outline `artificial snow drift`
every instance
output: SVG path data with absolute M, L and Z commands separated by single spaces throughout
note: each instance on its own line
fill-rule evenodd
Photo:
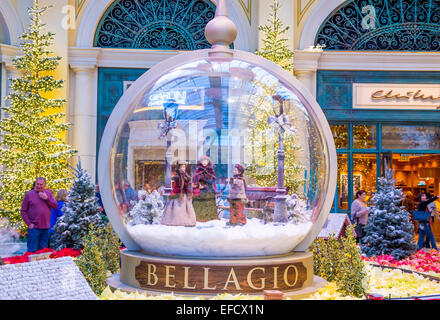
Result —
M 231 227 L 226 225 L 228 220 L 224 219 L 205 222 L 197 222 L 196 227 L 170 226 L 156 224 L 127 226 L 130 235 L 144 252 L 169 255 L 217 257 L 250 256 L 262 256 L 284 254 L 292 251 L 305 237 L 313 226 L 310 221 L 299 224 L 288 223 L 284 224 L 263 223 L 261 219 L 253 218 L 247 220 L 247 225 Z
M 12 227 L 9 221 L 5 218 L 1 218 L 0 221 L 0 258 L 5 257 L 13 256 L 15 252 L 20 251 L 25 251 L 26 244 L 18 242 L 19 235 Z
M 284 254 L 293 250 L 306 236 L 312 227 L 311 216 L 312 210 L 307 209 L 306 203 L 295 195 L 287 196 L 286 201 L 286 207 L 289 222 L 282 224 L 266 223 L 260 218 L 248 218 L 246 225 L 232 227 L 227 225 L 228 219 L 213 220 L 206 222 L 199 222 L 193 227 L 160 225 L 160 218 L 163 213 L 164 203 L 159 193 L 155 190 L 150 194 L 141 190 L 138 194 L 139 201 L 132 203 L 133 207 L 126 216 L 126 227 L 132 238 L 141 248 L 146 253 L 169 255 L 205 257 L 237 257 L 262 256 Z

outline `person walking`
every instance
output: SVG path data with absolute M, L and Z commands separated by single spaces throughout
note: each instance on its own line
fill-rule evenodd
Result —
M 417 225 L 416 221 L 415 221 L 412 213 L 416 208 L 416 203 L 413 199 L 413 193 L 410 191 L 409 191 L 404 194 L 404 198 L 402 202 L 402 206 L 404 206 L 406 211 L 410 214 L 410 217 L 412 222 L 414 226 L 414 231 L 416 234 L 417 230 Z
M 101 217 L 104 221 L 108 221 L 108 220 L 104 207 L 102 199 L 100 192 L 99 184 L 96 184 L 96 197 L 97 197 L 100 208 L 100 213 Z
M 364 190 L 360 190 L 356 192 L 356 198 L 353 202 L 351 206 L 351 216 L 352 222 L 358 226 L 355 228 L 356 236 L 356 241 L 359 243 L 365 234 L 365 230 L 364 230 L 368 220 L 368 214 L 370 209 L 367 206 L 365 201 L 367 194 Z
M 431 228 L 430 221 L 418 221 L 418 225 L 419 237 L 417 244 L 417 250 L 421 250 L 425 246 L 425 236 L 432 249 L 438 250 L 434 236 Z M 430 197 L 428 198 L 427 194 L 422 192 L 419 196 L 419 203 L 416 211 L 429 211 L 428 205 L 433 202 L 439 198 L 439 196 L 435 197 Z
M 67 201 L 67 197 L 68 193 L 65 189 L 60 189 L 57 193 L 55 197 L 55 201 L 56 200 L 58 204 L 58 208 L 56 209 L 52 208 L 51 210 L 49 234 L 49 239 L 48 244 L 50 248 L 52 248 L 53 236 L 54 232 L 53 228 L 57 222 L 58 218 L 62 216 L 63 214 L 62 208 Z
M 123 187 L 125 198 L 126 203 L 124 204 L 127 206 L 128 210 L 131 210 L 132 209 L 134 205 L 133 202 L 137 202 L 138 201 L 137 192 L 133 189 L 128 181 L 124 181 L 123 186 Z
M 52 209 L 58 209 L 58 204 L 51 191 L 46 189 L 46 178 L 40 177 L 35 180 L 35 186 L 33 190 L 27 192 L 23 200 L 21 208 L 21 215 L 28 228 L 27 252 L 34 252 L 42 249 L 48 246 L 51 210 Z
M 437 220 L 440 220 L 439 214 L 438 211 L 436 202 L 439 200 L 437 198 L 436 200 L 428 204 L 427 208 L 431 213 L 431 220 L 433 223 L 434 219 L 434 215 Z M 428 199 L 432 198 L 430 197 L 432 196 L 428 195 Z

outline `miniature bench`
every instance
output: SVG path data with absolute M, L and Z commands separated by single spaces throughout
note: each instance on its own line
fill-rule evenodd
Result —
M 247 187 L 246 191 L 246 195 L 248 199 L 253 205 L 249 207 L 245 207 L 245 211 L 254 212 L 258 214 L 262 214 L 262 218 L 266 221 L 269 219 L 266 215 L 266 209 L 275 207 L 272 201 L 277 194 L 277 187 Z M 230 206 L 224 206 L 220 205 L 217 207 L 221 210 L 230 210 Z M 287 189 L 285 193 L 287 195 Z

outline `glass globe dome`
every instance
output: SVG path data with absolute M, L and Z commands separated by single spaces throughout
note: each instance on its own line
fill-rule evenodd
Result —
M 234 50 L 231 56 L 211 56 L 208 49 L 178 55 L 156 66 L 131 85 L 119 102 L 108 123 L 101 146 L 99 164 L 99 181 L 105 208 L 115 229 L 127 247 L 149 254 L 200 257 L 243 257 L 280 255 L 296 250 L 304 251 L 317 235 L 328 215 L 334 195 L 336 175 L 335 162 L 336 155 L 329 127 L 317 103 L 293 76 L 273 63 L 249 53 Z

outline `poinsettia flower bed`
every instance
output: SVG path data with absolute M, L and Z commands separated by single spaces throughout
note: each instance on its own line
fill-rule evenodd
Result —
M 74 257 L 72 258 L 77 257 L 81 255 L 81 250 L 72 249 L 68 248 L 65 248 L 58 251 L 54 251 L 51 255 L 50 258 L 58 258 L 67 256 Z
M 46 253 L 51 253 L 49 258 L 53 259 L 68 256 L 73 257 L 77 257 L 81 255 L 81 251 L 73 249 L 67 248 L 62 249 L 58 251 L 56 251 L 53 249 L 48 248 L 44 248 L 44 249 L 33 252 L 26 252 L 25 254 L 21 255 L 4 258 L 3 259 L 5 263 L 6 264 L 10 264 L 25 263 L 29 261 L 29 256 L 32 255 Z
M 364 260 L 370 262 L 381 265 L 401 268 L 408 269 L 425 273 L 432 274 L 440 274 L 440 254 L 437 250 L 433 250 L 427 251 L 419 250 L 414 254 L 407 258 L 402 260 L 395 260 L 393 256 L 389 255 L 384 255 L 369 257 L 363 257 Z

